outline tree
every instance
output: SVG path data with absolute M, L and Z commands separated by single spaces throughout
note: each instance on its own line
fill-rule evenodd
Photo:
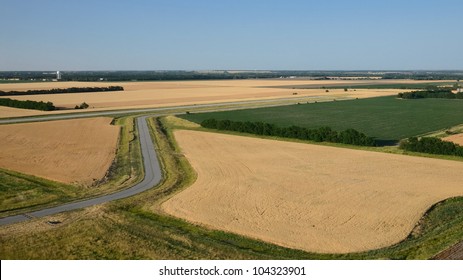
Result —
M 51 111 L 56 109 L 52 102 L 46 102 L 46 103 L 42 101 L 36 102 L 38 101 L 25 100 L 27 101 L 16 100 L 8 98 L 0 98 L 0 105 L 3 106 L 13 107 L 15 108 L 32 109 L 46 111 Z
M 90 106 L 85 102 L 81 103 L 80 105 L 76 105 L 74 109 L 86 109 Z
M 227 120 L 222 120 L 208 119 L 201 122 L 201 126 L 206 128 L 224 130 L 261 135 L 275 136 L 320 142 L 326 141 L 324 142 L 342 143 L 363 146 L 375 146 L 376 142 L 373 138 L 368 136 L 353 129 L 349 129 L 343 132 L 339 133 L 333 130 L 329 127 L 321 127 L 317 129 L 309 129 L 302 127 L 295 126 L 285 127 L 277 127 L 277 125 L 260 122 L 252 122 L 248 121 L 244 122 Z

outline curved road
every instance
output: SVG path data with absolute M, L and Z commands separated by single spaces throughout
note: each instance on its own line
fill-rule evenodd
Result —
M 129 197 L 149 189 L 157 185 L 162 180 L 162 174 L 160 166 L 149 131 L 145 116 L 137 118 L 137 125 L 139 130 L 139 134 L 145 174 L 144 179 L 139 183 L 127 189 L 114 193 L 89 199 L 40 210 L 23 214 L 6 217 L 0 219 L 0 225 L 5 225 L 20 222 L 34 218 L 42 217 L 59 213 L 83 208 L 111 201 Z
M 162 180 L 162 173 L 152 141 L 146 121 L 147 116 L 137 117 L 137 125 L 139 129 L 139 134 L 144 164 L 145 178 L 139 183 L 134 186 L 124 190 L 110 194 L 85 200 L 74 202 L 40 210 L 22 214 L 0 218 L 0 226 L 16 223 L 32 219 L 83 208 L 107 202 L 132 196 L 156 186 Z M 216 106 L 221 106 L 240 105 L 240 109 L 261 107 L 258 105 L 268 106 L 281 106 L 282 104 L 273 105 L 268 103 L 279 101 L 294 101 L 311 99 L 315 99 L 321 96 L 308 96 L 310 97 L 290 98 L 283 98 L 259 100 L 252 100 L 189 105 L 144 109 L 135 109 L 76 113 L 53 115 L 0 119 L 0 124 L 8 124 L 41 121 L 59 120 L 66 119 L 92 117 L 119 114 L 148 113 L 156 113 L 161 116 L 165 110 L 203 109 L 212 108 L 216 111 L 233 110 L 237 108 L 231 108 L 217 109 Z

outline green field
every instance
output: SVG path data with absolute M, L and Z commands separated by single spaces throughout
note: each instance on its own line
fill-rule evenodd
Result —
M 453 86 L 457 82 L 435 82 L 413 83 L 415 84 L 407 83 L 383 84 L 376 82 L 369 83 L 361 82 L 356 83 L 351 81 L 352 82 L 340 85 L 329 85 L 325 86 L 315 85 L 302 85 L 280 86 L 273 86 L 276 88 L 281 88 L 304 89 L 315 89 L 319 88 L 328 89 L 341 89 L 345 88 L 352 89 L 424 89 L 430 86 Z
M 198 123 L 203 120 L 212 118 L 219 119 L 227 119 L 235 121 L 260 121 L 275 124 L 282 127 L 294 125 L 310 128 L 318 128 L 324 126 L 328 126 L 335 130 L 339 131 L 352 128 L 384 142 L 395 142 L 401 139 L 452 127 L 463 123 L 463 100 L 426 99 L 418 100 L 404 100 L 398 99 L 394 96 L 331 102 L 316 103 L 253 109 L 206 113 L 188 114 L 180 117 Z

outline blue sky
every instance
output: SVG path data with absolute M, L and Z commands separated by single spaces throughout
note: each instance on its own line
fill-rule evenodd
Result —
M 62 1 L 54 0 L 29 1 L 21 0 L 0 0 L 0 71 L 19 70 L 188 70 L 223 69 L 328 70 L 350 70 L 379 69 L 390 70 L 427 69 L 432 70 L 463 69 L 463 0 L 420 1 L 411 0 L 365 1 L 310 1 L 287 0 L 283 1 L 233 0 L 226 1 L 214 0 L 114 1 L 96 0 Z

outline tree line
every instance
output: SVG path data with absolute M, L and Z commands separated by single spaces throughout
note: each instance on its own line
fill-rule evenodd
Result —
M 279 127 L 273 124 L 258 122 L 252 122 L 248 121 L 244 122 L 225 120 L 208 119 L 201 122 L 202 127 L 221 130 L 234 131 L 259 135 L 274 136 L 314 141 L 317 142 L 327 142 L 348 144 L 362 146 L 376 146 L 376 142 L 375 139 L 353 129 L 349 129 L 339 132 L 333 130 L 329 127 L 323 127 L 316 129 L 310 129 L 296 126 L 284 127 Z
M 408 99 L 412 99 L 433 98 L 457 99 L 463 99 L 463 92 L 459 92 L 455 94 L 453 93 L 451 89 L 437 88 L 436 89 L 432 89 L 416 91 L 407 92 L 399 93 L 398 96 L 399 98 Z
M 9 92 L 0 91 L 0 96 L 7 96 L 24 95 L 28 95 L 51 94 L 56 94 L 73 93 L 96 92 L 118 91 L 122 91 L 125 89 L 120 86 L 110 86 L 108 87 L 78 87 L 64 88 L 59 88 L 40 90 L 17 91 L 7 91 Z
M 309 71 L 299 70 L 245 71 L 241 72 L 223 70 L 207 72 L 199 71 L 61 71 L 62 75 L 61 80 L 64 81 L 129 81 L 136 80 L 140 81 L 173 80 L 236 79 L 275 78 L 295 76 L 300 77 L 308 77 L 318 80 L 329 79 L 329 77 L 350 77 L 354 76 L 368 79 L 372 75 L 386 79 L 404 79 L 427 80 L 457 80 L 463 78 L 463 71 L 438 71 L 430 73 L 429 71 L 417 71 L 391 72 L 383 71 L 372 74 L 371 71 Z M 0 71 L 0 80 L 17 79 L 24 81 L 39 81 L 44 79 L 49 80 L 56 78 L 55 72 L 33 71 Z
M 26 109 L 30 109 L 46 111 L 51 111 L 56 109 L 52 102 L 46 102 L 40 101 L 40 102 L 28 100 L 24 101 L 16 100 L 8 98 L 0 98 L 0 106 L 6 106 L 10 107 Z
M 419 152 L 434 154 L 446 155 L 463 156 L 463 147 L 457 144 L 451 142 L 440 140 L 442 139 L 431 137 L 423 137 L 419 139 L 416 137 L 411 137 L 410 139 L 404 140 L 400 142 L 400 148 L 408 151 Z

